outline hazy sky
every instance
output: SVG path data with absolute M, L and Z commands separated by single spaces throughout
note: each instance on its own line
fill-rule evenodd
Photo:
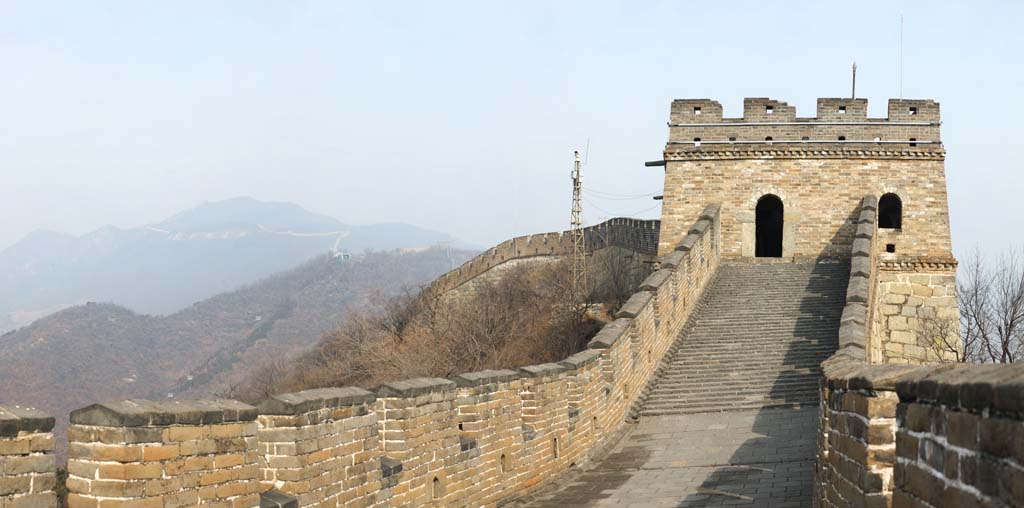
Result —
M 715 98 L 724 104 L 726 116 L 740 116 L 744 96 L 768 96 L 795 104 L 799 116 L 813 116 L 816 97 L 848 96 L 851 61 L 858 61 L 858 96 L 868 98 L 871 116 L 885 116 L 886 99 L 896 96 L 899 14 L 905 14 L 904 96 L 941 101 L 955 251 L 961 256 L 974 247 L 1003 248 L 1024 230 L 1024 152 L 1020 151 L 1024 102 L 1022 7 L 1019 3 L 808 2 L 805 6 L 780 2 L 259 2 L 61 2 L 0 0 L 0 249 L 37 227 L 80 234 L 107 224 L 128 227 L 154 222 L 199 203 L 241 195 L 293 202 L 350 223 L 401 221 L 448 232 L 469 242 L 487 246 L 514 235 L 563 229 L 568 223 L 571 151 L 591 143 L 584 185 L 597 193 L 627 195 L 660 194 L 663 170 L 642 165 L 659 157 L 667 136 L 668 107 L 673 98 Z M 611 214 L 657 217 L 660 211 L 650 198 L 609 200 L 592 195 L 584 205 L 587 222 L 596 223 Z

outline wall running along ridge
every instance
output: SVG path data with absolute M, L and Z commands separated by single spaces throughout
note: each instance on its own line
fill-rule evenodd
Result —
M 948 287 L 943 274 L 912 274 L 904 280 L 907 288 L 894 291 L 877 281 L 885 276 L 886 264 L 874 262 L 880 251 L 871 244 L 880 240 L 874 225 L 876 200 L 870 195 L 861 201 L 856 240 L 852 244 L 851 275 L 839 335 L 839 351 L 823 363 L 815 489 L 815 502 L 822 507 L 969 508 L 973 507 L 1024 506 L 1024 366 L 951 364 L 922 366 L 892 364 L 868 365 L 867 358 L 887 359 L 885 352 L 893 343 L 893 330 L 885 327 L 886 320 L 900 314 L 877 309 L 886 305 L 886 295 L 922 296 L 921 288 Z M 915 306 L 904 300 L 902 309 L 914 308 L 914 315 L 929 304 Z M 913 362 L 937 360 L 924 354 Z
M 435 280 L 429 287 L 428 291 L 447 292 L 460 286 L 496 267 L 510 261 L 539 257 L 566 256 L 573 253 L 573 240 L 569 231 L 522 236 L 507 240 L 478 255 L 457 268 Z M 590 254 L 608 247 L 621 247 L 654 259 L 658 252 L 660 220 L 643 220 L 624 218 L 614 218 L 597 225 L 584 228 L 585 249 Z M 699 209 L 691 217 L 698 215 Z
M 526 495 L 570 469 L 583 466 L 612 445 L 623 432 L 652 374 L 688 319 L 719 264 L 720 206 L 708 205 L 674 251 L 658 260 L 660 265 L 584 350 L 557 363 L 463 374 L 450 379 L 414 379 L 386 384 L 372 391 L 351 387 L 317 389 L 271 397 L 254 406 L 231 400 L 161 402 L 137 400 L 92 405 L 72 412 L 69 432 L 68 499 L 70 508 L 173 508 L 199 506 L 220 508 L 287 507 L 396 507 L 437 506 L 462 507 L 497 506 Z M 2 457 L 0 468 L 0 507 L 55 508 L 52 418 L 4 406 L 0 411 L 0 452 L 27 458 L 23 463 Z

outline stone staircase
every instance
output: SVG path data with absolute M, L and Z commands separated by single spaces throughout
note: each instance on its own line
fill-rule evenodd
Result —
M 649 384 L 639 414 L 647 416 L 713 412 L 774 407 L 794 407 L 817 404 L 820 363 L 836 351 L 839 321 L 844 303 L 850 265 L 846 262 L 798 263 L 760 262 L 721 265 L 694 315 L 660 367 L 656 378 Z

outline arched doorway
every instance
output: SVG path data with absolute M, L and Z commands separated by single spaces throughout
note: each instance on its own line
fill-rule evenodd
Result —
M 783 225 L 784 217 L 782 200 L 775 195 L 767 194 L 759 199 L 756 206 L 756 217 L 755 222 L 756 232 L 755 257 L 782 257 L 783 231 Z
M 902 202 L 898 195 L 891 193 L 886 193 L 878 200 L 878 227 L 884 229 L 902 229 Z

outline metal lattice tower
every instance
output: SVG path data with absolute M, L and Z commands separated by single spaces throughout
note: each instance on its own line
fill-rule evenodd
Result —
M 572 267 L 572 286 L 574 302 L 579 305 L 584 304 L 587 294 L 586 259 L 586 253 L 585 238 L 582 221 L 581 186 L 581 160 L 579 152 L 575 151 L 574 165 L 571 175 L 573 186 L 573 194 L 571 218 L 571 231 L 573 242 Z

